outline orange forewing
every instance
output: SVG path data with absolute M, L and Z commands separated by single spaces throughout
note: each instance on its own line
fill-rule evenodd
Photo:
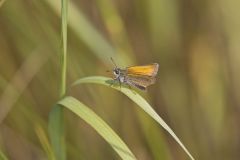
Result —
M 158 71 L 158 66 L 160 66 L 156 63 L 153 63 L 153 64 L 141 66 L 134 66 L 126 68 L 127 74 L 132 75 L 138 75 L 149 76 L 153 77 L 156 76 L 156 75 Z

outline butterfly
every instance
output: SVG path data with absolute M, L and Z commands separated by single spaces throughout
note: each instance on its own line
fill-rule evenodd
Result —
M 111 57 L 111 59 L 112 61 L 115 66 L 114 70 L 113 68 L 113 73 L 115 76 L 114 80 L 119 82 L 120 86 L 121 86 L 122 83 L 131 86 L 133 86 L 141 90 L 146 90 L 146 88 L 150 85 L 154 84 L 156 80 L 156 76 L 158 72 L 159 65 L 158 63 L 154 63 L 146 65 L 136 66 L 127 67 L 124 69 L 119 68 L 113 60 Z

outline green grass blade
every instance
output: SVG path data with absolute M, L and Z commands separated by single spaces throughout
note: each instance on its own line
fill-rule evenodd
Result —
M 109 86 L 112 82 L 112 79 L 106 77 L 96 76 L 91 76 L 93 77 L 88 77 L 77 80 L 73 85 L 74 86 L 78 84 L 87 83 L 92 83 L 101 84 L 115 89 L 120 91 L 126 95 L 140 107 L 147 113 L 163 127 L 175 140 L 182 148 L 192 160 L 194 160 L 193 156 L 190 153 L 183 144 L 173 131 L 164 121 L 153 109 L 147 102 L 144 98 L 142 98 L 139 94 L 134 91 L 127 88 L 123 87 L 120 89 L 118 86 L 114 85 Z
M 112 147 L 119 155 L 122 159 L 127 160 L 136 160 L 135 156 L 133 154 L 127 146 L 113 130 L 97 115 L 88 107 L 87 107 L 75 98 L 68 96 L 70 97 L 66 97 L 57 103 L 60 104 L 54 108 L 56 109 L 62 107 L 58 107 L 61 105 L 65 107 L 70 110 L 81 118 L 85 121 L 97 131 Z
M 64 123 L 63 112 L 61 107 L 55 107 L 51 112 L 49 116 L 49 134 L 54 153 L 57 160 L 65 160 L 66 158 L 66 149 L 64 137 Z M 60 54 L 61 60 L 61 72 L 60 93 L 60 98 L 64 96 L 66 91 L 66 82 L 67 62 L 67 24 L 68 0 L 61 0 L 61 56 Z
M 66 79 L 67 61 L 67 20 L 68 4 L 68 0 L 62 0 L 62 7 L 61 11 L 62 15 L 61 24 L 61 56 L 61 86 L 60 97 L 64 96 L 66 91 Z
M 66 158 L 66 149 L 64 137 L 65 137 L 64 128 L 64 123 L 62 107 L 55 107 L 55 105 L 49 115 L 49 124 L 48 128 L 49 134 L 50 139 L 54 154 L 57 160 L 65 160 Z

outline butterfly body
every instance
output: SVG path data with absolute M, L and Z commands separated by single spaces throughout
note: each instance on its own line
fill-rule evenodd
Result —
M 146 90 L 146 86 L 147 87 L 150 85 L 155 83 L 156 77 L 158 70 L 159 65 L 156 63 L 154 63 L 152 64 L 140 66 L 136 66 L 128 67 L 124 69 L 119 68 L 116 66 L 113 70 L 113 72 L 115 76 L 114 80 L 118 81 L 120 84 L 121 86 L 121 83 L 136 87 L 137 88 L 142 90 Z

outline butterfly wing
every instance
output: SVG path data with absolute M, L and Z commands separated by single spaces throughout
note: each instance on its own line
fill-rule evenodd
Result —
M 129 75 L 125 77 L 126 83 L 127 83 L 132 86 L 134 86 L 142 90 L 146 90 L 146 87 L 150 85 L 155 83 L 156 78 L 151 76 L 144 76 L 140 75 L 142 76 L 136 75 Z
M 156 63 L 154 63 L 152 64 L 140 66 L 134 66 L 126 68 L 127 75 L 133 75 L 146 76 L 155 77 L 158 71 L 158 69 L 159 65 Z
M 154 63 L 152 64 L 140 66 L 134 66 L 126 68 L 126 82 L 130 85 L 134 86 L 142 90 L 146 90 L 146 87 L 150 85 L 155 83 L 156 78 L 155 77 L 158 71 L 158 69 L 159 65 L 156 63 Z

